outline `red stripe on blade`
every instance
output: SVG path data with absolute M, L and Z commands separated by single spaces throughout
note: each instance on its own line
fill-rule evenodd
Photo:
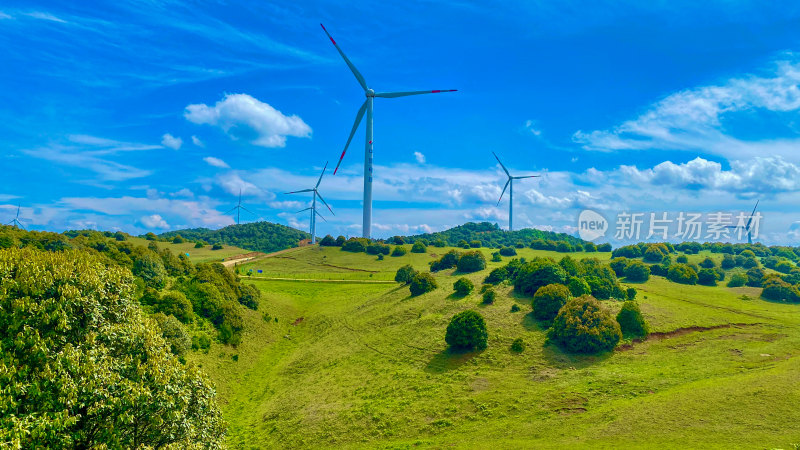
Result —
M 439 93 L 442 91 L 440 90 L 432 90 L 431 93 Z

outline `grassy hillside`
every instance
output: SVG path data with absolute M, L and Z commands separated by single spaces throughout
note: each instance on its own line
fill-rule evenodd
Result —
M 177 244 L 170 242 L 156 241 L 149 241 L 143 238 L 135 237 L 129 237 L 128 240 L 136 245 L 146 246 L 151 242 L 155 242 L 159 249 L 167 248 L 173 253 L 177 255 L 184 254 L 188 254 L 189 258 L 193 263 L 216 262 L 220 262 L 230 257 L 250 253 L 250 250 L 228 245 L 222 245 L 223 249 L 213 250 L 211 245 L 206 245 L 202 248 L 195 248 L 195 242 L 186 242 Z
M 195 241 L 203 241 L 213 244 L 223 244 L 238 247 L 252 251 L 256 251 L 268 253 L 297 246 L 299 241 L 311 238 L 310 234 L 299 230 L 282 225 L 268 222 L 256 222 L 237 225 L 232 225 L 216 230 L 201 228 L 178 230 L 164 233 L 158 236 L 172 240 L 177 234 L 188 240 Z
M 758 300 L 760 289 L 678 285 L 656 276 L 636 286 L 642 311 L 655 333 L 647 340 L 601 356 L 574 356 L 545 343 L 545 330 L 532 318 L 530 300 L 500 284 L 496 303 L 484 306 L 477 291 L 461 300 L 450 295 L 456 277 L 448 270 L 434 274 L 440 289 L 410 298 L 407 286 L 371 283 L 320 283 L 250 279 L 263 293 L 259 311 L 246 311 L 244 341 L 237 349 L 214 344 L 209 352 L 190 355 L 216 381 L 223 410 L 230 426 L 228 442 L 235 448 L 293 447 L 363 447 L 368 448 L 453 447 L 553 448 L 570 445 L 582 447 L 729 447 L 789 448 L 800 440 L 800 390 L 796 385 L 800 361 L 800 306 Z M 335 248 L 305 247 L 241 267 L 261 269 L 263 277 L 291 274 L 296 278 L 390 279 L 399 265 L 409 264 L 424 270 L 433 252 L 444 253 L 446 248 L 377 261 L 375 256 L 348 253 Z M 486 351 L 451 355 L 445 348 L 444 331 L 451 316 L 466 309 L 478 310 L 486 319 L 490 338 Z M 550 255 L 559 259 L 563 254 L 521 248 L 519 256 Z M 522 337 L 528 347 L 520 355 L 509 350 L 512 340 Z M 467 275 L 477 286 L 496 263 L 490 262 L 485 271 Z M 616 312 L 621 303 L 606 300 L 603 305 Z M 609 258 L 609 253 L 591 253 L 591 257 Z M 522 310 L 509 312 L 514 303 Z
M 482 245 L 487 247 L 508 246 L 514 246 L 518 243 L 522 243 L 527 247 L 532 241 L 539 240 L 556 242 L 562 241 L 572 245 L 587 243 L 576 237 L 563 233 L 558 233 L 528 228 L 510 232 L 500 229 L 498 225 L 487 222 L 477 223 L 469 222 L 450 229 L 438 232 L 421 234 L 407 237 L 408 241 L 412 243 L 419 239 L 424 239 L 432 243 L 438 240 L 442 240 L 448 245 L 455 246 L 462 240 L 469 242 L 476 240 L 481 241 Z

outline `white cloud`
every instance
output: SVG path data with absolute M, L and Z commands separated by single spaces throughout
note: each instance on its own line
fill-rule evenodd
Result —
M 269 207 L 274 209 L 289 210 L 299 210 L 305 208 L 309 206 L 309 202 L 286 200 L 288 201 L 275 201 L 269 203 Z
M 66 21 L 49 13 L 37 11 L 32 11 L 34 12 L 24 13 L 24 14 L 30 17 L 42 20 L 60 23 L 67 23 Z
M 226 162 L 221 159 L 215 157 L 209 156 L 208 157 L 204 157 L 203 160 L 208 164 L 215 167 L 222 168 L 230 168 L 230 167 Z
M 169 226 L 165 220 L 161 216 L 157 214 L 147 216 L 143 216 L 140 221 L 146 228 L 151 229 L 168 229 Z
M 263 190 L 252 183 L 243 179 L 237 172 L 229 172 L 217 175 L 214 179 L 214 183 L 222 188 L 226 193 L 237 196 L 241 193 L 243 196 L 253 196 L 267 200 L 271 200 L 275 198 L 275 195 L 271 192 Z
M 0 11 L 0 20 L 5 19 L 12 19 L 12 16 L 9 15 Z
M 187 188 L 183 188 L 178 191 L 170 194 L 171 197 L 192 198 L 194 197 L 194 193 L 190 190 Z
M 260 101 L 247 94 L 227 94 L 223 100 L 219 101 L 213 106 L 202 104 L 192 104 L 187 106 L 184 115 L 186 119 L 196 124 L 206 124 L 219 127 L 227 133 L 232 139 L 247 138 L 255 145 L 266 147 L 285 147 L 287 136 L 300 137 L 310 137 L 312 130 L 301 118 L 296 115 L 286 116 L 268 104 Z
M 167 133 L 162 136 L 161 144 L 165 146 L 172 149 L 177 150 L 182 146 L 183 142 L 181 138 L 172 136 L 171 134 Z
M 418 151 L 414 151 L 414 156 L 416 160 L 419 164 L 424 164 L 426 161 L 425 155 Z
M 797 149 L 800 145 L 800 138 L 769 138 L 758 140 L 745 140 L 733 136 L 726 125 L 728 119 L 745 114 L 752 115 L 765 112 L 773 113 L 777 119 L 778 124 L 788 128 L 794 118 L 788 118 L 781 124 L 780 113 L 793 112 L 800 109 L 800 64 L 791 53 L 786 60 L 778 61 L 769 75 L 732 78 L 720 84 L 687 89 L 670 95 L 653 105 L 646 111 L 634 119 L 626 121 L 610 130 L 578 131 L 573 135 L 573 140 L 583 145 L 585 149 L 604 151 L 653 149 L 707 152 L 727 157 L 740 158 L 764 155 L 779 155 L 796 160 L 800 159 Z
M 536 127 L 536 122 L 532 120 L 527 120 L 525 123 L 525 128 L 532 134 L 537 137 L 541 137 L 542 131 Z
M 203 148 L 205 148 L 205 144 L 198 138 L 196 136 L 192 135 L 191 137 L 192 143 L 196 146 Z

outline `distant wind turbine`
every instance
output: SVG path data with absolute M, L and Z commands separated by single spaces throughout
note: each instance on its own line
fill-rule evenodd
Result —
M 511 176 L 509 172 L 499 159 L 499 158 L 493 151 L 492 153 L 495 157 L 502 168 L 506 174 L 508 178 L 497 204 L 499 206 L 500 202 L 502 199 L 506 188 L 509 188 L 509 231 L 513 231 L 513 179 L 519 179 L 532 178 L 539 177 L 539 175 L 519 176 Z
M 370 239 L 371 231 L 372 209 L 373 156 L 373 102 L 375 97 L 392 98 L 423 94 L 450 92 L 455 92 L 455 89 L 447 90 L 434 90 L 378 93 L 369 88 L 364 78 L 347 57 L 322 24 L 323 29 L 365 92 L 366 99 L 358 111 L 352 130 L 334 171 L 335 175 L 351 141 L 366 111 L 366 138 L 364 164 L 363 216 L 362 236 Z
M 760 200 L 757 200 L 753 210 L 747 221 L 744 229 L 748 240 L 748 244 L 752 244 L 751 228 L 752 220 L 755 214 L 758 205 Z M 726 227 L 729 228 L 736 229 L 740 227 L 737 225 L 734 226 L 733 225 Z
M 256 215 L 251 211 L 244 207 L 241 203 L 241 189 L 240 189 L 238 202 L 237 206 L 236 206 L 229 210 L 224 213 L 223 215 L 225 215 L 235 210 L 237 210 L 237 216 L 236 221 L 237 225 L 240 224 L 240 213 L 242 209 L 243 209 L 254 216 Z
M 20 216 L 20 205 L 18 205 L 18 210 L 17 208 L 16 216 L 9 222 L 5 225 L 8 225 L 23 229 L 24 230 L 26 229 L 22 223 L 23 222 L 20 221 L 25 219 L 20 219 L 19 214 Z
M 322 172 L 314 188 L 288 192 L 285 194 L 292 194 L 309 192 L 313 192 L 312 197 L 312 206 L 296 212 L 297 213 L 310 210 L 311 212 L 310 224 L 311 240 L 312 245 L 316 243 L 316 236 L 315 232 L 316 222 L 316 216 L 318 216 L 327 222 L 325 218 L 317 211 L 317 206 L 316 201 L 317 197 L 328 208 L 331 213 L 335 215 L 329 205 L 327 204 L 319 193 L 318 189 L 328 164 L 327 161 Z

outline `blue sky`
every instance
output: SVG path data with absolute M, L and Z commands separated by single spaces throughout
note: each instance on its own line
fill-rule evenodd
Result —
M 515 227 L 534 227 L 574 233 L 580 211 L 592 208 L 613 222 L 618 212 L 747 212 L 761 198 L 761 239 L 770 243 L 795 243 L 800 235 L 800 6 L 793 2 L 506 2 L 502 5 L 464 2 L 149 2 L 10 2 L 0 6 L 0 167 L 0 214 L 11 220 L 18 202 L 30 228 L 60 231 L 78 228 L 119 229 L 132 233 L 201 226 L 214 228 L 234 223 L 230 210 L 242 188 L 244 204 L 256 215 L 242 215 L 243 220 L 267 220 L 307 229 L 308 216 L 293 214 L 311 199 L 280 193 L 312 186 L 326 160 L 335 165 L 364 94 L 318 25 L 322 21 L 375 90 L 459 89 L 458 93 L 375 100 L 375 237 L 442 229 L 468 221 L 488 220 L 507 227 L 507 200 L 496 204 L 505 179 L 490 153 L 494 150 L 515 173 L 543 173 L 542 179 L 515 183 Z M 318 234 L 360 234 L 364 132 L 362 124 L 336 176 L 326 175 L 320 190 L 337 214 L 318 224 Z

